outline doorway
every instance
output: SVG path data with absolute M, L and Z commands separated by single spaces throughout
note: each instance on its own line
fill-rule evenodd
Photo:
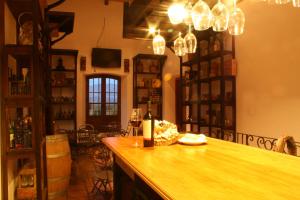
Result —
M 111 129 L 111 128 L 116 129 L 120 129 L 121 125 L 121 80 L 119 76 L 117 76 L 106 74 L 99 74 L 95 75 L 90 75 L 86 77 L 86 122 L 93 125 L 98 131 L 107 131 Z

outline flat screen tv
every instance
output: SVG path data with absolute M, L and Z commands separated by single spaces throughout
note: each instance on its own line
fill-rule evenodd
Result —
M 92 66 L 96 67 L 111 68 L 120 68 L 121 66 L 121 49 L 115 49 L 97 48 L 93 48 L 92 51 Z

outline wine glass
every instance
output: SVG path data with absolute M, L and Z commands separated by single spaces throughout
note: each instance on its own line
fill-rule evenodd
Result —
M 141 109 L 139 108 L 133 108 L 131 115 L 131 116 L 130 120 L 133 127 L 133 135 L 135 139 L 135 141 L 134 146 L 137 147 L 139 146 L 138 141 L 138 137 L 137 139 L 138 133 L 138 129 L 140 126 L 142 120 L 141 113 Z

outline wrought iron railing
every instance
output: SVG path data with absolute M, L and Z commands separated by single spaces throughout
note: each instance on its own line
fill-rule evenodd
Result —
M 236 135 L 236 142 L 238 143 L 256 147 L 268 150 L 273 150 L 277 140 L 277 138 L 273 138 L 269 137 L 255 135 L 251 134 L 241 133 L 237 132 Z M 300 142 L 295 142 L 296 146 L 298 150 L 297 156 L 300 156 Z

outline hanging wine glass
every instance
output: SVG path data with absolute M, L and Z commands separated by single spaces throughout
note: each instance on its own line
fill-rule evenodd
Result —
M 211 12 L 212 12 L 213 19 L 212 26 L 214 31 L 219 31 L 217 32 L 225 31 L 228 27 L 229 15 L 229 11 L 225 4 L 222 3 L 221 0 L 218 0 L 218 3 L 213 7 Z
M 234 0 L 234 5 L 229 15 L 228 30 L 231 35 L 240 35 L 242 34 L 244 30 L 245 20 L 245 16 L 243 12 L 240 8 L 236 7 L 236 0 Z
M 195 30 L 197 30 L 199 31 L 208 29 L 211 25 L 212 16 L 211 11 L 209 7 L 203 0 L 199 0 L 194 6 L 192 10 L 192 19 Z
M 159 29 L 157 34 L 153 39 L 153 48 L 154 54 L 161 55 L 163 55 L 165 51 L 165 47 L 166 43 L 164 38 L 160 35 L 160 31 Z
M 174 47 L 175 55 L 180 56 L 184 56 L 186 52 L 186 45 L 185 41 L 181 36 L 181 32 L 179 32 L 179 36 L 178 37 L 174 42 Z
M 300 7 L 300 0 L 293 0 L 293 2 L 292 2 L 294 7 Z
M 189 53 L 194 53 L 196 52 L 197 44 L 197 40 L 195 36 L 191 31 L 191 25 L 189 25 L 189 29 L 188 32 L 184 38 L 184 39 L 186 46 L 186 52 Z
M 185 12 L 184 23 L 187 25 L 191 25 L 193 23 L 192 18 L 192 9 L 193 7 L 191 2 L 189 1 L 186 6 L 185 8 Z

